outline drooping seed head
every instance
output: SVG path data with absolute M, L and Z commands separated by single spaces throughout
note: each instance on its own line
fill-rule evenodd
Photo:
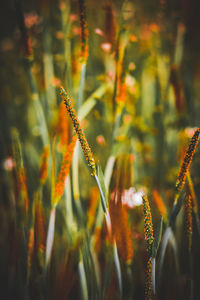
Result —
M 93 157 L 93 155 L 90 148 L 85 136 L 85 135 L 82 129 L 76 113 L 72 105 L 71 101 L 63 87 L 61 87 L 60 90 L 60 94 L 64 102 L 69 115 L 72 121 L 74 128 L 79 140 L 83 152 L 89 167 L 90 167 L 92 171 L 91 175 L 95 176 L 96 174 L 96 170 L 95 161 Z
M 193 158 L 196 147 L 198 143 L 200 131 L 199 127 L 195 132 L 189 144 L 185 153 L 185 156 L 179 172 L 178 177 L 176 183 L 176 188 L 179 192 L 184 186 L 185 182 L 188 171 Z

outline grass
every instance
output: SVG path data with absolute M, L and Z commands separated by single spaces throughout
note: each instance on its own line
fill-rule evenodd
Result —
M 199 138 L 200 126 L 197 81 L 199 72 L 191 70 L 199 56 L 192 57 L 186 41 L 192 37 L 185 9 L 180 3 L 161 2 L 156 5 L 150 1 L 106 1 L 102 3 L 90 0 L 64 1 L 43 1 L 29 4 L 15 0 L 13 8 L 16 23 L 10 36 L 1 40 L 0 46 L 2 67 L 0 75 L 2 108 L 0 121 L 2 126 L 0 137 L 1 168 L 0 173 L 1 186 L 0 201 L 1 230 L 0 245 L 0 294 L 5 299 L 79 299 L 83 300 L 132 299 L 200 299 L 199 282 L 200 214 Z

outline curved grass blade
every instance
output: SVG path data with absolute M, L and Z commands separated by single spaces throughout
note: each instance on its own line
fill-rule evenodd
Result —
M 122 278 L 121 269 L 120 264 L 119 257 L 117 249 L 116 241 L 115 240 L 113 247 L 114 262 L 115 264 L 117 275 L 119 288 L 120 298 L 122 300 L 123 296 Z
M 154 296 L 156 293 L 156 258 L 154 257 L 152 257 L 152 289 Z
M 79 110 L 78 111 L 78 117 L 80 121 L 84 119 L 90 112 L 93 107 L 94 107 L 96 103 L 96 99 L 101 98 L 105 92 L 108 87 L 108 84 L 104 83 L 106 84 L 103 84 L 88 97 L 81 106 Z
M 160 285 L 162 272 L 166 250 L 168 243 L 170 243 L 174 252 L 176 266 L 177 272 L 179 268 L 177 258 L 177 246 L 175 238 L 172 230 L 170 226 L 165 230 L 165 233 L 164 233 L 161 245 L 160 258 L 159 266 L 158 279 L 158 286 Z
M 101 202 L 104 213 L 108 212 L 107 211 L 106 199 L 104 194 L 102 186 L 99 179 L 97 175 L 94 176 L 95 179 L 100 192 L 100 194 Z
M 56 207 L 53 207 L 52 211 L 51 209 L 49 224 L 47 236 L 46 248 L 45 261 L 45 267 L 47 268 L 48 265 L 51 257 L 53 246 L 54 237 L 55 225 L 55 219 L 56 211 Z
M 86 65 L 86 63 L 83 63 L 81 67 L 81 75 L 80 86 L 78 98 L 78 109 L 82 104 L 83 100 L 83 96 L 85 83 Z
M 152 246 L 152 257 L 155 258 L 157 254 L 158 249 L 160 244 L 162 233 L 163 222 L 163 218 L 161 217 L 156 229 L 156 232 L 154 240 Z
M 98 163 L 97 168 L 97 175 L 95 175 L 95 179 L 97 183 L 100 193 L 102 207 L 104 212 L 106 213 L 107 212 L 108 202 L 107 197 L 105 184 L 104 179 L 103 173 L 100 165 Z
M 83 300 L 87 300 L 89 299 L 88 297 L 87 282 L 85 270 L 84 266 L 83 261 L 82 253 L 80 253 L 80 260 L 78 266 L 79 273 L 80 279 L 81 288 L 82 292 L 82 296 Z
M 156 265 L 156 257 L 158 249 L 160 244 L 162 233 L 163 222 L 163 218 L 161 217 L 156 229 L 156 232 L 154 240 L 152 246 L 152 288 L 154 296 L 156 293 L 156 271 L 155 273 Z
M 114 156 L 110 156 L 107 162 L 104 174 L 104 179 L 106 190 L 107 192 L 109 187 L 111 178 L 113 171 L 114 164 L 115 162 L 115 158 Z M 96 228 L 101 227 L 102 221 L 103 223 L 104 215 L 104 214 L 100 206 L 99 206 L 97 215 L 96 220 L 96 224 L 95 226 Z M 108 218 L 110 217 L 107 214 Z
M 183 195 L 185 194 L 181 193 L 177 193 L 179 194 L 176 194 L 174 203 L 172 209 L 170 216 L 170 223 L 169 221 L 170 226 L 173 226 L 175 224 L 176 218 L 178 214 L 180 211 L 181 207 L 183 203 Z

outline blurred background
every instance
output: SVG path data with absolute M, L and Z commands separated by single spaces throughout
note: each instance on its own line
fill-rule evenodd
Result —
M 124 288 L 123 299 L 143 299 L 145 292 L 145 273 L 147 256 L 143 230 L 143 216 L 141 195 L 145 194 L 149 196 L 154 228 L 162 214 L 164 221 L 164 230 L 168 227 L 175 194 L 176 180 L 186 147 L 200 123 L 200 5 L 198 0 L 123 0 L 86 1 L 76 0 L 44 0 L 32 1 L 9 0 L 1 2 L 0 17 L 0 99 L 1 103 L 0 118 L 0 229 L 0 282 L 3 299 L 120 299 L 117 276 L 115 270 L 116 261 L 112 253 L 113 240 L 109 238 L 99 201 L 99 193 L 80 148 L 70 145 L 74 134 L 72 123 L 68 116 L 58 90 L 62 85 L 69 95 L 78 115 L 95 159 L 102 167 L 111 214 L 111 221 L 113 228 L 119 224 L 123 230 L 114 229 Z M 178 251 L 168 248 L 162 272 L 157 266 L 156 271 L 161 273 L 157 294 L 153 299 L 200 299 L 199 278 L 199 232 L 200 176 L 199 172 L 200 162 L 198 146 L 190 170 L 191 180 L 184 189 L 186 196 L 191 193 L 189 185 L 193 187 L 193 237 L 188 251 L 187 223 L 183 204 L 173 229 Z M 120 208 L 113 207 L 115 193 L 120 195 Z M 54 243 L 50 246 L 46 244 L 49 231 L 53 234 Z M 66 161 L 70 169 L 60 174 L 62 166 L 66 169 Z M 62 192 L 55 187 L 59 179 Z M 49 225 L 53 218 L 53 229 Z

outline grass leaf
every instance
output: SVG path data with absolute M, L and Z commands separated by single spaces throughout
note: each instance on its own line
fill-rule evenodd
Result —
M 152 257 L 155 258 L 157 254 L 158 249 L 160 244 L 162 233 L 163 222 L 163 218 L 161 217 L 156 229 L 156 232 L 154 240 L 152 246 Z

